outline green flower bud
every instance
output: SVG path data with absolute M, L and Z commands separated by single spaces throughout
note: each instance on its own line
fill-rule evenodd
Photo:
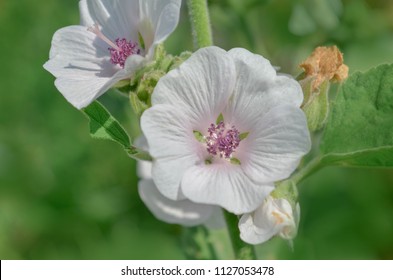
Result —
M 304 94 L 304 100 L 302 108 L 306 115 L 308 124 L 309 131 L 317 131 L 321 129 L 325 126 L 329 113 L 329 95 L 330 81 L 324 81 L 318 88 L 313 91 L 311 86 L 314 82 L 314 78 L 310 77 L 300 81 Z
M 123 92 L 127 91 L 130 97 L 131 105 L 136 114 L 140 116 L 147 108 L 151 107 L 151 96 L 160 78 L 162 77 L 171 70 L 177 67 L 187 59 L 188 59 L 191 54 L 190 52 L 184 52 L 178 56 L 167 55 L 163 45 L 158 45 L 156 48 L 153 61 L 147 64 L 142 68 L 138 70 L 128 84 L 119 84 L 118 89 Z

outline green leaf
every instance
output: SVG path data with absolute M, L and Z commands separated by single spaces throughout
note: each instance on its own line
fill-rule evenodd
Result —
M 86 114 L 90 121 L 90 135 L 94 138 L 109 140 L 114 141 L 121 145 L 125 148 L 129 148 L 131 144 L 130 143 L 130 139 L 126 131 L 114 117 L 113 117 L 99 102 L 95 101 L 87 107 L 81 110 Z
M 342 85 L 336 99 L 325 130 L 321 145 L 322 159 L 322 164 L 336 164 L 350 166 L 354 166 L 393 167 L 393 65 L 383 65 L 372 69 L 365 73 L 355 73 Z
M 139 160 L 152 161 L 152 158 L 149 153 L 138 148 L 134 146 L 132 146 L 130 147 L 125 149 L 129 156 L 132 158 Z

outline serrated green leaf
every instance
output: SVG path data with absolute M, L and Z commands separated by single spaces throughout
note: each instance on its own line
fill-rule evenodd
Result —
M 343 84 L 339 91 L 329 118 L 321 144 L 322 160 L 322 164 L 335 164 L 353 166 L 393 167 L 393 65 L 382 65 L 365 73 L 355 73 Z
M 97 101 L 95 101 L 87 107 L 82 110 L 89 119 L 90 121 L 90 135 L 94 138 L 109 140 L 116 142 L 126 148 L 130 147 L 130 139 L 126 131 L 114 117 L 106 110 L 104 106 Z

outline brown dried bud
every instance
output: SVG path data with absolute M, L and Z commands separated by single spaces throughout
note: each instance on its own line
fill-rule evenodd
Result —
M 343 63 L 343 55 L 335 45 L 330 47 L 317 47 L 313 52 L 304 62 L 300 64 L 300 67 L 304 69 L 305 73 L 305 78 L 314 77 L 314 80 L 312 86 L 312 91 L 317 90 L 324 81 L 335 81 L 340 82 L 348 77 L 348 66 Z

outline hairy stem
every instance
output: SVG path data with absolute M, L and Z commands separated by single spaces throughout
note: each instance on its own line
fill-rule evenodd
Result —
M 324 166 L 321 163 L 321 158 L 318 156 L 317 156 L 308 163 L 305 167 L 301 169 L 290 178 L 291 181 L 297 185 L 299 183 L 309 176 L 317 171 Z
M 207 0 L 187 0 L 187 2 L 189 13 L 194 41 L 194 45 L 196 49 L 204 47 L 211 46 L 213 43 L 212 35 L 209 16 L 207 2 Z

